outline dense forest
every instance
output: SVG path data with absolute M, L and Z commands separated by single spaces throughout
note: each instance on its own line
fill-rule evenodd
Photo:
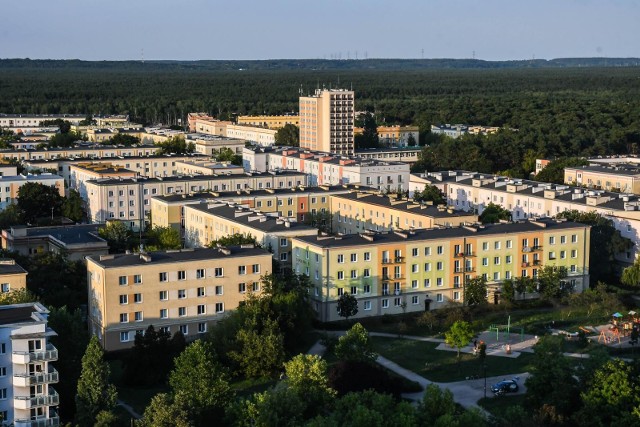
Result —
M 295 69 L 295 63 L 286 68 L 287 61 L 273 61 L 279 69 L 238 69 L 269 61 L 229 61 L 235 69 L 222 70 L 224 61 L 167 62 L 166 63 L 0 60 L 0 113 L 83 113 L 95 114 L 128 113 L 133 120 L 146 124 L 159 123 L 174 125 L 190 111 L 205 111 L 223 119 L 238 114 L 279 114 L 298 111 L 298 94 L 312 92 L 317 86 L 352 87 L 356 92 L 356 109 L 373 111 L 378 124 L 417 124 L 421 130 L 421 143 L 432 145 L 416 169 L 464 168 L 489 172 L 506 171 L 518 176 L 529 172 L 533 158 L 637 152 L 640 141 L 640 67 L 560 67 L 463 68 L 381 69 L 310 69 L 308 60 L 302 69 Z M 443 140 L 428 134 L 429 126 L 435 123 L 463 123 L 501 126 L 518 131 L 506 131 L 491 137 L 470 137 L 459 141 Z M 367 60 L 375 64 L 393 60 Z M 568 65 L 581 63 L 576 60 L 565 60 Z

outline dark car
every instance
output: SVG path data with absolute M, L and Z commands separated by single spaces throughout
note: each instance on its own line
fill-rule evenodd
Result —
M 502 395 L 506 393 L 514 393 L 518 391 L 519 387 L 516 380 L 503 380 L 491 386 L 491 390 L 494 394 L 498 396 Z

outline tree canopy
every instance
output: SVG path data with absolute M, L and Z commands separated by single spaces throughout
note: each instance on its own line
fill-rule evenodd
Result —
M 451 327 L 445 334 L 445 341 L 448 345 L 457 349 L 457 356 L 460 360 L 460 352 L 461 348 L 469 344 L 474 334 L 470 324 L 465 321 L 456 321 Z
M 424 190 L 414 192 L 413 199 L 417 202 L 432 202 L 434 206 L 446 204 L 446 199 L 442 191 L 437 187 L 433 185 L 425 185 Z
M 44 217 L 48 218 L 61 215 L 64 199 L 59 193 L 57 188 L 39 183 L 33 182 L 28 182 L 20 187 L 18 191 L 18 200 L 17 205 L 20 211 L 21 216 L 24 221 L 33 224 L 40 218 Z
M 285 124 L 284 126 L 276 131 L 275 138 L 275 145 L 282 146 L 292 146 L 296 147 L 299 146 L 299 127 L 293 124 Z
M 479 217 L 480 221 L 484 224 L 497 223 L 501 220 L 511 221 L 512 217 L 511 212 L 499 205 L 491 203 L 489 203 L 484 209 L 482 213 Z
M 585 166 L 589 163 L 585 158 L 567 157 L 565 158 L 560 158 L 552 161 L 535 176 L 535 180 L 559 184 L 564 184 L 564 167 L 570 167 Z

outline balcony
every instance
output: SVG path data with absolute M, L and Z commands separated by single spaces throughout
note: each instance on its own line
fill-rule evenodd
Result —
M 455 254 L 455 257 L 458 258 L 464 257 L 466 255 L 462 252 L 459 252 Z
M 54 361 L 58 359 L 58 350 L 51 344 L 47 344 L 45 350 L 33 351 L 34 352 L 20 351 L 14 351 L 12 355 L 12 363 L 17 364 L 26 364 L 37 361 Z
M 528 267 L 529 267 L 529 262 L 523 262 L 521 265 L 523 268 Z
M 44 372 L 29 374 L 28 373 L 22 374 L 14 374 L 14 385 L 20 387 L 28 387 L 39 384 L 51 384 L 59 382 L 59 374 L 53 367 L 49 367 L 49 373 L 42 373 Z
M 51 387 L 49 387 L 49 393 L 45 395 L 25 396 L 16 396 L 14 399 L 14 407 L 17 409 L 22 409 L 26 410 L 41 406 L 54 406 L 59 405 L 59 396 L 57 392 Z
M 465 267 L 465 272 L 474 272 L 475 270 L 475 268 L 470 266 L 466 266 L 468 267 Z
M 18 419 L 14 420 L 14 427 L 60 427 L 60 420 L 57 414 L 48 418 L 32 419 Z M 49 413 L 55 413 L 53 410 Z
M 455 267 L 457 268 L 454 268 L 454 273 L 461 273 L 463 272 L 463 268 L 459 267 Z

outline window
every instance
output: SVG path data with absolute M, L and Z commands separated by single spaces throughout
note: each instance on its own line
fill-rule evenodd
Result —
M 119 285 L 127 285 L 128 283 L 127 276 L 119 276 Z
M 412 267 L 412 273 L 418 273 L 419 271 L 419 264 L 413 264 Z
M 508 249 L 512 248 L 512 240 L 507 240 L 506 243 L 506 248 L 508 248 Z
M 367 268 L 363 270 L 363 277 L 365 278 L 369 278 L 370 276 L 370 270 L 371 269 Z
M 179 307 L 178 310 L 178 314 L 181 318 L 182 317 L 186 316 L 186 307 Z
M 124 332 L 120 332 L 120 342 L 126 342 L 130 341 L 129 331 L 122 331 Z M 2 389 L 5 391 L 6 393 L 6 389 Z M 6 396 L 5 397 L 6 399 Z
M 396 307 L 401 306 L 402 303 L 401 298 L 394 298 L 394 306 Z
M 506 271 L 505 274 L 505 279 L 511 279 L 511 273 L 510 271 Z
M 1 292 L 4 293 L 8 293 L 10 290 L 10 284 L 8 283 L 5 283 L 1 284 Z
M 554 236 L 550 236 L 549 239 L 549 243 L 550 245 L 554 245 L 555 243 L 555 238 Z
M 488 266 L 488 259 L 489 258 L 486 257 L 482 258 L 482 266 Z
M 218 295 L 223 295 L 223 286 L 221 285 L 217 285 L 215 288 L 215 294 Z
M 439 287 L 443 286 L 443 278 L 440 277 L 436 279 L 436 283 Z
M 188 325 L 180 325 L 180 331 L 183 335 L 187 335 L 188 333 Z
M 576 258 L 577 256 L 577 250 L 573 249 L 575 250 L 571 250 L 571 256 L 572 258 Z
M 438 255 L 442 255 L 443 253 L 443 246 L 437 246 L 437 253 Z
M 139 274 L 135 275 L 134 276 L 134 284 L 141 284 L 142 282 L 141 275 Z
M 186 280 L 186 272 L 184 271 L 178 271 L 178 280 Z
M 458 300 L 460 299 L 460 293 L 459 291 L 455 291 L 454 293 L 453 291 L 453 299 L 457 301 Z
M 280 246 L 282 247 L 286 247 L 288 245 L 287 240 L 286 238 L 280 238 Z
M 161 319 L 164 319 L 168 318 L 168 310 L 166 309 L 160 309 L 160 313 L 159 315 Z
M 495 281 L 499 281 L 500 279 L 500 272 L 494 272 L 493 275 L 493 280 Z
M 224 303 L 220 302 L 219 302 L 215 304 L 215 309 L 216 313 L 223 313 L 224 311 Z
M 160 329 L 161 332 L 166 334 L 170 333 L 170 327 L 166 326 L 162 327 Z
M 494 265 L 500 265 L 500 257 L 494 257 Z
M 387 299 L 383 299 L 382 302 L 382 308 L 385 309 L 389 307 L 389 300 Z
M 337 256 L 337 262 L 340 263 L 344 263 L 344 255 L 340 254 L 338 255 Z
M 252 273 L 255 274 L 260 273 L 260 265 L 258 264 L 253 264 L 252 267 Z
M 553 260 L 557 258 L 556 257 L 555 252 L 551 251 L 553 252 L 549 252 L 549 260 Z
M 205 278 L 205 269 L 197 269 L 196 272 L 196 278 L 199 279 Z
M 128 323 L 128 313 L 121 313 L 120 316 L 120 323 Z
M 168 279 L 167 274 L 166 272 L 163 272 L 159 273 L 159 281 L 162 282 L 166 282 Z
M 124 294 L 126 295 L 121 295 L 119 296 L 119 300 L 121 305 L 125 305 L 128 304 L 128 295 Z
M 437 270 L 443 270 L 443 262 L 439 261 L 438 263 L 437 261 Z
M 143 298 L 141 293 L 138 293 L 134 294 L 134 303 L 136 303 L 138 304 L 143 302 Z
M 0 367 L 0 377 L 6 377 L 7 373 L 7 368 L 5 367 Z M 5 417 L 4 419 L 6 419 Z
M 246 291 L 246 284 L 244 283 L 239 283 L 238 288 L 239 293 L 245 293 Z
M 424 250 L 424 255 L 426 256 L 430 256 L 431 254 L 431 248 L 429 247 L 425 247 Z
M 501 248 L 501 243 L 500 241 L 496 241 L 495 243 L 494 241 L 494 249 L 496 250 L 500 250 Z
M 356 286 L 352 286 L 351 289 L 351 294 L 353 295 L 357 295 L 358 290 Z
M 419 300 L 418 296 L 412 296 L 412 304 L 416 305 L 419 304 Z
M 280 253 L 280 261 L 287 261 L 288 259 L 288 253 L 286 252 L 282 252 L 284 253 Z
M 343 280 L 344 278 L 344 272 L 342 271 L 338 271 L 337 274 L 337 280 Z
M 181 289 L 179 290 L 178 291 L 178 299 L 185 299 L 186 297 L 186 290 L 182 289 Z
M 371 288 L 370 285 L 366 284 L 363 287 L 363 291 L 365 294 L 369 294 L 371 292 Z
M 204 297 L 206 295 L 205 288 L 206 287 L 198 287 L 197 290 L 197 296 L 200 297 Z
M 565 244 L 566 242 L 566 235 L 565 237 L 564 235 L 560 237 L 560 244 Z
M 159 291 L 159 300 L 164 301 L 168 300 L 168 293 L 165 289 L 164 291 Z
M 342 296 L 344 293 L 344 289 L 342 288 L 337 288 L 337 292 L 338 296 Z
M 411 285 L 413 289 L 417 289 L 418 287 L 418 280 L 412 280 Z
M 424 287 L 430 287 L 431 285 L 430 279 L 424 279 Z
M 488 242 L 483 242 L 482 246 L 482 250 L 485 251 L 489 250 L 488 249 Z
M 560 257 L 561 259 L 565 259 L 566 257 L 566 251 L 562 250 L 561 252 L 560 250 Z
M 371 301 L 364 301 L 363 306 L 364 304 L 364 310 L 371 310 Z
M 253 282 L 252 284 L 252 288 L 253 292 L 257 292 L 260 291 L 260 286 L 259 282 Z
M 417 257 L 418 256 L 418 252 L 419 252 L 418 248 L 412 248 L 412 255 L 413 257 Z
M 371 259 L 371 253 L 369 252 L 365 252 L 364 255 L 364 260 L 366 261 L 370 261 Z
M 357 254 L 354 253 L 350 255 L 350 258 L 351 262 L 357 262 Z
M 512 262 L 512 257 L 511 255 L 507 255 L 505 258 L 505 262 L 508 264 L 511 264 Z
M 207 331 L 207 324 L 203 322 L 202 323 L 198 323 L 198 333 L 206 333 Z
M 571 237 L 571 242 L 573 243 L 577 243 L 578 239 L 578 238 L 577 234 L 573 234 Z
M 139 311 L 134 313 L 134 319 L 136 322 L 140 322 L 143 321 L 143 312 L 141 311 Z
M 241 275 L 245 275 L 246 273 L 246 266 L 242 265 L 238 267 L 238 274 Z
M 436 302 L 443 302 L 443 295 L 441 293 L 437 293 L 439 294 L 436 294 Z
M 353 279 L 357 278 L 357 270 L 351 270 L 350 275 L 351 278 Z
M 202 304 L 197 306 L 197 314 L 200 315 L 206 314 L 206 305 Z

